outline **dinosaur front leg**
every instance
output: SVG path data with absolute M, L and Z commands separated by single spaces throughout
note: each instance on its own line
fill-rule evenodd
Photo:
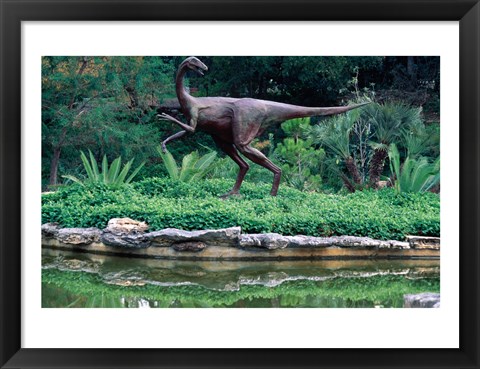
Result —
M 169 142 L 179 138 L 183 136 L 188 132 L 184 130 L 182 131 L 180 131 L 173 135 L 165 139 L 161 144 L 162 151 L 165 153 L 167 152 L 166 145 Z
M 157 116 L 161 118 L 159 119 L 167 120 L 171 121 L 177 124 L 186 131 L 192 133 L 195 131 L 195 126 L 190 126 L 165 113 L 162 113 Z

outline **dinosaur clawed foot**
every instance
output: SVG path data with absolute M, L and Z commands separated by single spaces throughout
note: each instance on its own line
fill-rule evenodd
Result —
M 219 196 L 220 199 L 227 199 L 231 197 L 235 197 L 239 198 L 243 196 L 237 191 L 233 191 L 233 190 Z

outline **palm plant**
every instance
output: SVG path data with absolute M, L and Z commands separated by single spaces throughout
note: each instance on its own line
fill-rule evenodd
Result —
M 202 178 L 213 168 L 213 164 L 216 159 L 217 153 L 213 151 L 200 157 L 197 151 L 195 151 L 183 157 L 181 166 L 179 168 L 176 162 L 169 150 L 164 153 L 160 146 L 156 148 L 162 159 L 166 169 L 171 179 L 176 180 L 174 181 L 189 182 L 194 181 Z
M 407 128 L 402 131 L 402 140 L 407 152 L 407 156 L 414 158 L 424 155 L 431 156 L 431 154 L 438 150 L 440 137 L 437 130 L 437 132 L 428 131 L 425 125 L 422 121 L 416 121 L 408 125 Z
M 387 103 L 383 104 L 372 104 L 364 109 L 367 118 L 371 124 L 374 135 L 373 139 L 370 143 L 373 153 L 370 160 L 369 171 L 369 183 L 372 188 L 376 188 L 381 176 L 388 153 L 389 145 L 393 143 L 400 137 L 402 130 L 409 126 L 416 124 L 421 121 L 420 116 L 421 112 L 421 108 L 412 108 L 400 103 Z
M 393 181 L 395 189 L 397 193 L 406 192 L 424 192 L 429 190 L 440 182 L 440 160 L 439 156 L 433 163 L 429 162 L 427 158 L 423 157 L 416 159 L 412 159 L 407 156 L 402 165 L 400 163 L 400 155 L 397 146 L 391 143 L 388 153 L 390 161 L 390 169 L 395 178 Z
M 117 186 L 130 183 L 142 168 L 146 162 L 143 162 L 127 177 L 133 163 L 134 159 L 132 159 L 126 163 L 123 167 L 121 167 L 122 161 L 121 157 L 117 157 L 109 166 L 106 155 L 103 156 L 101 167 L 102 171 L 100 172 L 99 167 L 93 154 L 89 149 L 89 160 L 82 150 L 80 155 L 85 171 L 87 175 L 87 179 L 83 180 L 71 175 L 64 175 L 63 177 L 77 183 L 84 185 L 88 183 L 99 183 Z
M 342 160 L 353 183 L 349 183 L 349 179 L 344 174 L 342 178 L 347 188 L 353 192 L 356 186 L 360 185 L 363 181 L 362 177 L 351 151 L 352 144 L 351 139 L 352 131 L 360 116 L 360 110 L 352 110 L 345 114 L 332 117 L 325 123 L 312 126 L 306 130 L 307 137 L 312 140 L 313 143 L 324 147 L 340 160 Z

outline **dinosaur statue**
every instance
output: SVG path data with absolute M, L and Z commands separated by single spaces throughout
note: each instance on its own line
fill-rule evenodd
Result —
M 237 178 L 232 190 L 221 196 L 226 197 L 239 194 L 239 190 L 249 167 L 246 161 L 240 156 L 239 152 L 253 162 L 270 170 L 274 175 L 271 195 L 276 197 L 281 177 L 281 169 L 272 162 L 262 153 L 250 145 L 254 139 L 260 135 L 269 127 L 283 122 L 290 119 L 317 116 L 325 116 L 343 113 L 366 104 L 367 103 L 340 107 L 306 107 L 249 98 L 209 97 L 193 97 L 186 90 L 184 86 L 184 76 L 188 70 L 192 70 L 203 76 L 208 67 L 196 57 L 189 57 L 182 62 L 178 68 L 176 79 L 176 93 L 181 107 L 181 111 L 190 123 L 186 124 L 165 113 L 157 115 L 162 119 L 171 121 L 179 125 L 183 130 L 169 137 L 162 142 L 162 150 L 166 153 L 166 144 L 198 129 L 211 135 L 218 148 L 225 152 L 239 167 Z

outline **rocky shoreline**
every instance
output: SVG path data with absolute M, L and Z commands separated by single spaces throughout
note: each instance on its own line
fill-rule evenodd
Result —
M 276 233 L 254 234 L 243 234 L 240 227 L 211 230 L 186 231 L 172 228 L 149 232 L 147 224 L 127 218 L 116 218 L 110 220 L 107 227 L 102 230 L 98 228 L 61 228 L 58 224 L 50 223 L 42 224 L 42 245 L 48 247 L 90 252 L 162 258 L 200 258 L 215 259 L 244 258 L 371 258 L 438 258 L 440 253 L 440 239 L 433 237 L 409 236 L 404 241 L 392 240 L 377 240 L 366 237 L 343 236 L 325 237 L 315 237 L 299 235 L 293 236 L 284 236 Z

